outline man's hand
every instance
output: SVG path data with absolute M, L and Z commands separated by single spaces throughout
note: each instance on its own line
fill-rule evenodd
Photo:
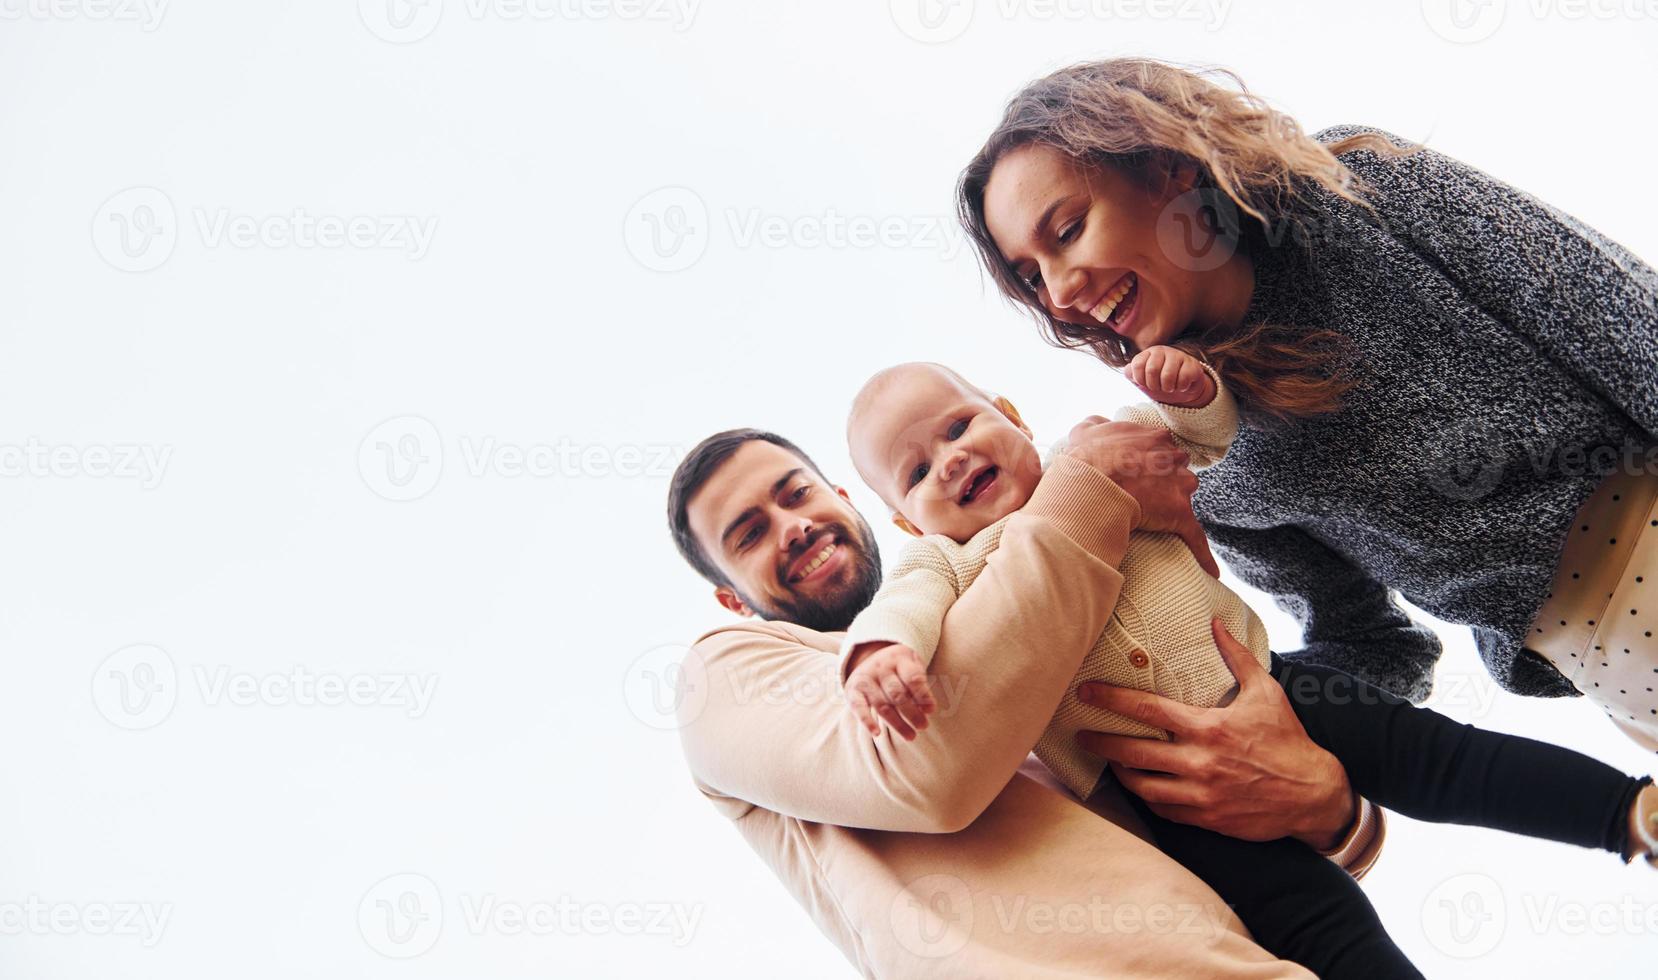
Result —
M 1126 422 L 1110 422 L 1099 416 L 1091 416 L 1078 423 L 1069 434 L 1065 452 L 1094 467 L 1128 493 L 1141 507 L 1140 530 L 1174 533 L 1183 538 L 1201 566 L 1213 577 L 1219 578 L 1219 570 L 1202 529 L 1192 511 L 1190 500 L 1199 483 L 1189 468 L 1190 456 L 1175 444 L 1171 433 L 1162 428 Z
M 914 740 L 917 730 L 924 730 L 928 724 L 926 716 L 937 709 L 920 657 L 910 648 L 901 644 L 865 643 L 855 648 L 849 662 L 852 668 L 845 685 L 850 708 L 874 737 L 882 731 L 877 716 L 906 740 Z
M 1233 639 L 1217 619 L 1211 624 L 1218 646 L 1240 686 L 1236 699 L 1224 708 L 1200 709 L 1146 692 L 1096 683 L 1082 684 L 1079 699 L 1171 732 L 1172 742 L 1090 732 L 1078 733 L 1081 747 L 1107 759 L 1120 782 L 1164 818 L 1254 842 L 1291 836 L 1323 851 L 1338 844 L 1357 816 L 1351 787 L 1340 761 L 1308 738 L 1281 688 L 1242 644 Z
M 1125 376 L 1148 397 L 1159 403 L 1179 407 L 1199 408 L 1208 405 L 1216 395 L 1216 384 L 1204 369 L 1202 361 L 1187 352 L 1170 346 L 1158 345 L 1139 352 L 1124 369 Z

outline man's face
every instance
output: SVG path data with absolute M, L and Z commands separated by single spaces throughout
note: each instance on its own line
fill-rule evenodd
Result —
M 872 598 L 880 583 L 879 556 L 871 529 L 851 505 L 844 491 L 823 481 L 806 463 L 780 446 L 754 439 L 737 449 L 690 500 L 687 510 L 689 528 L 706 554 L 732 584 L 715 590 L 720 603 L 740 614 L 790 622 L 821 631 L 842 631 Z

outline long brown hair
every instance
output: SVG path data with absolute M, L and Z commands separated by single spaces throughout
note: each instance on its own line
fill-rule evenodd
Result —
M 1311 220 L 1308 193 L 1316 188 L 1366 208 L 1362 186 L 1335 155 L 1351 149 L 1371 149 L 1394 156 L 1403 152 L 1380 134 L 1362 133 L 1327 146 L 1306 135 L 1295 120 L 1248 91 L 1236 75 L 1221 68 L 1195 72 L 1150 59 L 1122 58 L 1073 65 L 1030 83 L 1011 100 L 1000 123 L 963 172 L 957 190 L 959 216 L 984 265 L 1006 297 L 1033 313 L 1046 340 L 1059 347 L 1086 350 L 1114 368 L 1123 368 L 1137 352 L 1126 339 L 1104 327 L 1069 323 L 1053 317 L 1005 260 L 989 232 L 984 215 L 984 191 L 994 166 L 1009 152 L 1034 143 L 1053 147 L 1072 159 L 1091 166 L 1112 165 L 1148 181 L 1163 179 L 1185 166 L 1196 170 L 1198 186 L 1225 196 L 1242 216 L 1246 242 L 1263 227 L 1298 235 Z M 1277 420 L 1335 412 L 1353 383 L 1343 367 L 1346 338 L 1332 329 L 1302 330 L 1260 323 L 1197 329 L 1176 339 L 1173 344 L 1206 357 L 1249 408 Z

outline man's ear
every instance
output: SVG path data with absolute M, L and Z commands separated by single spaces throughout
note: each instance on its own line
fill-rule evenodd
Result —
M 851 504 L 849 493 L 841 486 L 836 485 L 832 487 L 838 495 L 844 500 Z
M 923 536 L 923 532 L 901 514 L 895 512 L 892 516 L 892 523 L 905 532 L 913 536 L 919 537 Z
M 992 397 L 992 404 L 1013 424 L 1028 438 L 1035 439 L 1029 427 L 1023 420 L 1017 408 L 1005 397 L 998 395 Z
M 715 591 L 715 596 L 720 605 L 732 612 L 747 618 L 752 618 L 756 613 L 728 586 L 720 586 Z

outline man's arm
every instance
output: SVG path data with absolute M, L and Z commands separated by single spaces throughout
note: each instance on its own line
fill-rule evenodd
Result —
M 805 820 L 892 831 L 953 832 L 971 823 L 1006 786 L 1037 740 L 1115 605 L 1122 582 L 1117 567 L 1140 512 L 1135 499 L 1079 458 L 1061 457 L 1050 467 L 1027 505 L 1007 522 L 998 548 L 975 585 L 950 608 L 931 668 L 939 705 L 927 737 L 907 742 L 887 732 L 873 739 L 842 703 L 836 655 L 803 646 L 779 626 L 741 626 L 713 632 L 696 645 L 683 676 L 703 690 L 682 692 L 682 739 L 693 773 L 709 790 Z

